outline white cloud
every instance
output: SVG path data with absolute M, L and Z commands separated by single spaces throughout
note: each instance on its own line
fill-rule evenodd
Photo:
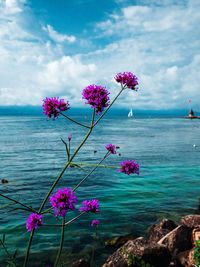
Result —
M 97 33 L 103 38 L 114 38 L 116 41 L 95 52 L 98 57 L 104 57 L 104 60 L 98 60 L 96 63 L 100 70 L 104 66 L 112 66 L 112 72 L 123 70 L 132 70 L 139 76 L 141 91 L 135 98 L 134 102 L 128 95 L 124 97 L 123 102 L 129 105 L 133 105 L 139 108 L 183 108 L 189 98 L 193 98 L 193 104 L 200 109 L 199 103 L 200 95 L 199 87 L 200 81 L 199 61 L 200 53 L 199 49 L 200 45 L 200 31 L 198 26 L 200 23 L 200 2 L 190 0 L 186 5 L 168 5 L 134 6 L 123 7 L 120 12 L 114 16 L 110 16 L 107 20 L 97 24 Z M 105 74 L 110 72 L 105 68 Z
M 38 105 L 45 96 L 64 96 L 74 104 L 81 104 L 81 89 L 90 83 L 95 83 L 107 85 L 111 92 L 111 97 L 116 94 L 117 86 L 113 81 L 113 76 L 120 71 L 133 71 L 139 77 L 140 89 L 137 94 L 129 91 L 121 96 L 118 103 L 124 106 L 133 106 L 137 108 L 149 108 L 153 109 L 168 108 L 184 108 L 189 99 L 193 100 L 193 105 L 199 106 L 200 92 L 199 88 L 200 80 L 200 73 L 199 69 L 200 59 L 200 34 L 199 26 L 200 22 L 200 1 L 189 0 L 188 3 L 169 5 L 173 0 L 166 0 L 164 5 L 145 5 L 143 0 L 143 5 L 123 7 L 114 13 L 109 15 L 108 19 L 97 24 L 93 37 L 89 39 L 89 43 L 93 41 L 98 42 L 100 48 L 85 54 L 68 55 L 65 48 L 71 43 L 78 45 L 74 37 L 56 32 L 52 26 L 48 25 L 42 29 L 40 25 L 44 24 L 37 21 L 29 7 L 24 5 L 24 1 L 11 0 L 6 3 L 0 0 L 0 56 L 1 60 L 0 71 L 0 105 L 9 105 L 18 104 L 22 105 L 31 104 Z
M 55 30 L 51 25 L 47 25 L 47 26 L 42 28 L 49 34 L 50 38 L 56 42 L 61 43 L 59 42 L 63 43 L 61 42 L 67 42 L 72 43 L 76 41 L 76 37 L 72 35 L 61 34 L 56 31 Z
M 2 6 L 4 8 L 4 12 L 7 14 L 13 14 L 22 12 L 23 5 L 25 1 L 23 0 L 1 0 L 0 3 L 0 7 Z
M 1 60 L 0 71 L 0 105 L 25 105 L 30 104 L 37 105 L 41 105 L 41 101 L 47 96 L 54 96 L 59 95 L 64 96 L 71 100 L 75 104 L 80 101 L 80 92 L 82 88 L 93 80 L 93 76 L 96 70 L 95 64 L 84 64 L 79 56 L 69 56 L 64 53 L 64 48 L 58 43 L 63 42 L 74 42 L 76 37 L 72 36 L 62 35 L 54 31 L 52 27 L 48 25 L 49 33 L 56 43 L 52 42 L 48 37 L 44 37 L 43 30 L 29 8 L 24 6 L 22 1 L 6 1 L 0 0 L 0 56 Z M 36 29 L 31 25 L 34 24 Z

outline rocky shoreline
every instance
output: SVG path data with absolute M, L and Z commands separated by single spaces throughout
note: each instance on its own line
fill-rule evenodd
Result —
M 119 247 L 105 262 L 101 267 L 200 267 L 200 266 L 195 265 L 194 258 L 194 250 L 196 247 L 196 240 L 200 240 L 200 215 L 189 215 L 182 217 L 179 223 L 177 224 L 171 220 L 163 219 L 160 223 L 153 225 L 149 228 L 147 237 L 135 237 L 131 235 L 108 240 L 105 246 L 110 244 Z M 80 259 L 72 264 L 72 267 L 91 267 L 89 263 L 83 259 Z

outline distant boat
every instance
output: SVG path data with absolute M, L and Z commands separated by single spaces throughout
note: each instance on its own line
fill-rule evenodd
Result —
M 195 117 L 194 112 L 191 108 L 187 117 L 184 118 L 191 119 L 200 119 L 200 116 L 196 116 Z
M 128 114 L 128 117 L 133 117 L 133 113 L 132 108 L 131 108 Z

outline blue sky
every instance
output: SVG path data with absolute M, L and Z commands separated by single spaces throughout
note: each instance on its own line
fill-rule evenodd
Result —
M 193 108 L 200 110 L 200 14 L 200 0 L 134 0 L 58 0 L 0 0 L 0 105 L 40 105 L 45 96 L 61 96 L 70 101 L 72 106 L 82 106 L 81 92 L 83 88 L 89 84 L 94 83 L 105 85 L 111 91 L 111 99 L 116 94 L 118 87 L 113 79 L 116 73 L 122 71 L 132 71 L 139 77 L 140 89 L 137 94 L 128 90 L 119 100 L 117 105 L 122 106 L 145 109 L 165 109 L 189 107 L 188 99 L 191 99 Z

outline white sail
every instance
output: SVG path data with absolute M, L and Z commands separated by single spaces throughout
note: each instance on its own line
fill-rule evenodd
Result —
M 128 117 L 133 117 L 133 113 L 132 108 L 131 108 L 128 114 Z

